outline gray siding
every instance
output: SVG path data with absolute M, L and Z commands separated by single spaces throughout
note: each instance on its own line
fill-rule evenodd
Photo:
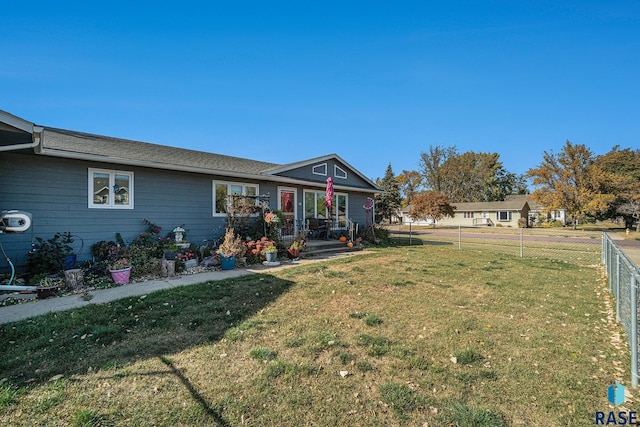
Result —
M 371 189 L 371 185 L 364 180 L 350 168 L 340 162 L 333 159 L 331 159 L 324 162 L 320 162 L 280 173 L 277 175 L 293 178 L 306 180 L 307 181 L 316 182 L 322 185 L 326 185 L 326 181 L 328 177 L 332 177 L 334 185 L 338 185 L 354 187 L 366 189 Z M 327 162 L 327 176 L 313 174 L 312 170 L 313 166 Z M 347 178 L 345 179 L 334 176 L 335 164 L 347 173 Z
M 38 155 L 26 152 L 0 152 L 0 210 L 18 209 L 32 213 L 32 228 L 25 233 L 14 233 L 0 234 L 0 240 L 7 254 L 18 268 L 23 268 L 34 237 L 49 239 L 57 232 L 69 232 L 84 239 L 84 248 L 79 260 L 90 259 L 90 245 L 101 240 L 115 240 L 116 233 L 120 233 L 126 242 L 130 241 L 145 229 L 143 218 L 162 226 L 162 236 L 181 224 L 187 231 L 187 239 L 195 244 L 207 239 L 216 239 L 223 234 L 226 217 L 213 217 L 212 196 L 212 181 L 259 183 L 260 194 L 269 195 L 270 206 L 275 209 L 278 205 L 278 183 L 261 182 L 209 175 L 138 167 L 127 167 L 111 164 L 59 158 Z M 134 209 L 89 209 L 88 204 L 88 168 L 129 171 L 134 173 Z M 364 205 L 370 193 L 350 193 L 348 197 L 348 216 L 355 222 L 364 225 Z M 298 219 L 302 219 L 304 213 L 302 208 L 303 190 L 310 186 L 298 186 Z M 360 180 L 360 185 L 365 183 L 348 169 L 349 180 Z M 0 260 L 0 271 L 8 271 L 8 264 Z M 73 247 L 78 251 L 80 244 L 78 239 Z M 310 178 L 300 170 L 300 177 Z M 334 172 L 331 165 L 329 171 Z
M 189 241 L 199 243 L 203 240 L 217 238 L 223 231 L 225 218 L 212 216 L 212 176 L 150 169 L 125 167 L 119 168 L 115 165 L 47 157 L 30 154 L 0 153 L 0 210 L 20 209 L 31 213 L 33 217 L 32 228 L 26 233 L 0 235 L 4 248 L 17 266 L 23 266 L 33 237 L 50 238 L 57 232 L 70 232 L 83 238 L 85 247 L 80 259 L 90 258 L 90 245 L 101 240 L 115 240 L 116 233 L 120 233 L 125 241 L 129 241 L 146 229 L 142 219 L 147 219 L 161 226 L 163 235 L 182 224 L 186 230 Z M 134 209 L 88 209 L 88 168 L 94 168 L 127 170 L 134 172 Z M 0 269 L 7 266 L 0 264 Z
M 353 222 L 358 224 L 361 230 L 364 226 L 365 222 L 365 211 L 363 206 L 367 204 L 367 197 L 374 197 L 368 193 L 349 193 L 348 197 L 348 201 L 349 217 Z

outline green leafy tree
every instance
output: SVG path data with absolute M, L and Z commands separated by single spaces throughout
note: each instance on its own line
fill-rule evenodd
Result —
M 448 195 L 450 199 L 459 202 L 470 202 L 503 200 L 507 195 L 526 190 L 524 179 L 506 170 L 501 162 L 497 153 L 478 153 L 471 151 L 459 154 L 455 147 L 430 146 L 429 151 L 421 153 L 421 161 L 422 173 L 426 187 L 434 191 Z
M 446 165 L 450 159 L 459 156 L 455 146 L 445 147 L 435 145 L 437 146 L 429 146 L 429 151 L 421 153 L 420 163 L 425 186 L 430 189 L 437 192 L 442 192 L 445 181 L 451 178 L 445 178 L 445 175 L 448 175 Z
M 533 180 L 533 185 L 537 187 L 531 196 L 548 210 L 566 209 L 568 216 L 573 219 L 574 227 L 576 218 L 583 215 L 596 215 L 606 212 L 610 204 L 616 198 L 611 194 L 607 193 L 605 184 L 607 176 L 602 169 L 594 166 L 594 157 L 590 149 L 582 144 L 572 144 L 568 139 L 559 154 L 545 151 L 543 155 L 543 162 L 536 168 L 531 168 L 526 175 Z
M 396 178 L 400 188 L 401 192 L 404 196 L 404 206 L 410 205 L 412 201 L 416 192 L 421 188 L 423 179 L 421 175 L 418 171 L 413 171 L 403 170 Z
M 389 164 L 383 178 L 377 180 L 377 184 L 381 189 L 383 191 L 375 196 L 375 204 L 376 214 L 382 218 L 387 218 L 391 223 L 393 216 L 396 216 L 401 206 L 402 199 L 398 182 L 392 170 L 391 164 Z
M 427 220 L 432 219 L 434 229 L 435 228 L 436 222 L 446 216 L 454 216 L 456 207 L 451 205 L 449 198 L 447 195 L 433 191 L 428 191 L 424 193 L 418 194 L 414 198 L 409 214 L 414 220 Z
M 605 186 L 607 191 L 615 196 L 614 201 L 609 205 L 608 217 L 622 216 L 627 227 L 632 228 L 634 221 L 636 225 L 636 231 L 640 233 L 640 150 L 632 150 L 628 148 L 621 150 L 619 146 L 614 146 L 611 151 L 603 155 L 597 157 L 594 162 L 594 166 L 600 169 L 605 179 Z

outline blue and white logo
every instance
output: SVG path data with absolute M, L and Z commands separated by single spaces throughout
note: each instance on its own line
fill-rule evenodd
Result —
M 625 400 L 625 387 L 617 381 L 608 387 L 608 401 L 616 406 L 621 405 Z

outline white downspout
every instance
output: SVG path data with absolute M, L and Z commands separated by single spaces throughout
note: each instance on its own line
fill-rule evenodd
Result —
M 0 152 L 9 151 L 13 151 L 22 149 L 35 148 L 40 144 L 41 140 L 41 136 L 43 128 L 39 126 L 34 126 L 33 129 L 32 136 L 33 142 L 6 146 L 0 146 Z

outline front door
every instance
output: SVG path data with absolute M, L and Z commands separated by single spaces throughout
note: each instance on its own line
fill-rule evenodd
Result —
M 296 189 L 292 188 L 279 187 L 278 209 L 283 213 L 284 219 L 284 225 L 282 231 L 282 236 L 293 236 L 296 232 L 296 225 L 295 221 L 296 215 Z

